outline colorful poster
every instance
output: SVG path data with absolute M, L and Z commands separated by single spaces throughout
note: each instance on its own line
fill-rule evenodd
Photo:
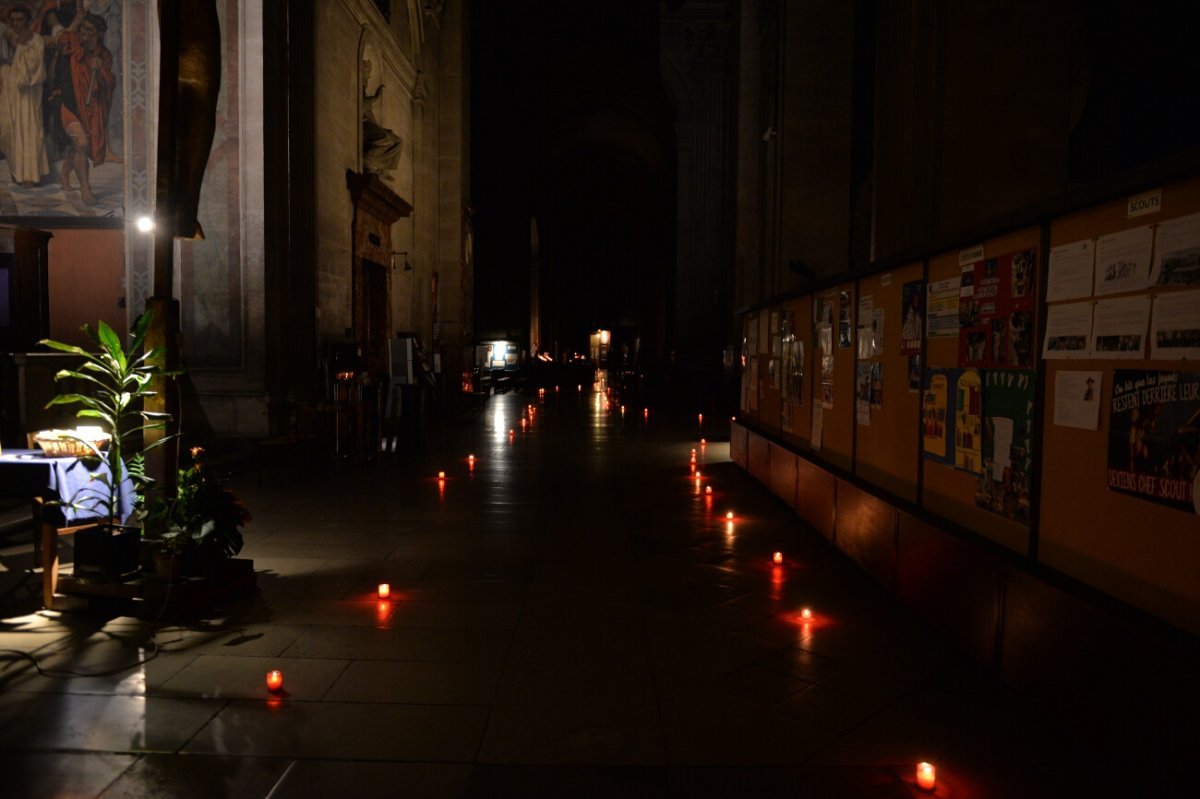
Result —
M 984 431 L 982 452 L 983 462 L 976 485 L 975 498 L 976 506 L 1026 525 L 1030 523 L 1030 485 L 1033 462 L 1032 437 L 1035 373 L 1030 370 L 988 370 L 983 377 L 983 401 Z
M 924 310 L 925 288 L 924 281 L 919 280 L 904 284 L 902 288 L 902 306 L 901 355 L 916 355 L 920 353 L 924 321 Z
M 910 355 L 908 358 L 908 393 L 919 393 L 921 389 L 922 374 L 921 373 L 921 359 L 920 355 Z
M 1191 513 L 1200 513 L 1200 413 L 1200 372 L 1116 370 L 1112 389 L 1108 458 L 1108 488 Z
M 979 473 L 982 468 L 982 383 L 979 371 L 974 369 L 962 369 L 950 371 L 950 379 L 953 390 L 952 401 L 954 409 L 954 464 L 956 468 L 973 473 Z
M 873 408 L 882 408 L 883 384 L 883 364 L 880 362 L 875 362 L 870 365 L 871 370 L 870 406 Z
M 926 459 L 948 464 L 949 460 L 948 441 L 952 439 L 954 422 L 949 387 L 949 375 L 948 370 L 937 368 L 925 370 L 924 381 L 924 392 L 922 400 L 923 452 Z
M 870 426 L 871 376 L 871 363 L 858 362 L 856 366 L 855 394 L 857 423 L 861 425 Z
M 847 348 L 851 347 L 852 329 L 850 299 L 849 292 L 843 291 L 839 293 L 838 304 L 838 348 Z
M 1033 351 L 1032 339 L 1036 272 L 1036 256 L 1033 248 L 982 260 L 962 267 L 959 306 L 959 364 L 964 367 L 1031 366 Z

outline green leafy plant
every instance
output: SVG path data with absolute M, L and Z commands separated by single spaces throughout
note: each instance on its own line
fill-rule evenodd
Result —
M 95 329 L 85 323 L 81 328 L 94 345 L 94 351 L 45 338 L 40 343 L 53 349 L 80 357 L 82 363 L 78 368 L 60 370 L 55 377 L 57 381 L 72 379 L 87 384 L 87 392 L 61 393 L 50 400 L 46 407 L 57 405 L 80 405 L 75 417 L 99 420 L 111 435 L 107 450 L 102 450 L 93 442 L 79 438 L 97 459 L 106 460 L 110 474 L 102 477 L 107 491 L 95 500 L 109 518 L 115 517 L 123 506 L 126 476 L 135 490 L 135 509 L 143 506 L 145 493 L 155 482 L 146 474 L 144 453 L 167 442 L 170 437 L 164 437 L 147 446 L 142 444 L 145 431 L 164 429 L 171 416 L 167 413 L 145 410 L 144 401 L 158 395 L 150 387 L 154 378 L 176 376 L 157 364 L 163 353 L 162 347 L 143 349 L 152 313 L 145 312 L 136 320 L 127 346 L 122 344 L 120 336 L 104 321 L 99 321 Z
M 148 524 L 157 530 L 162 549 L 177 551 L 194 546 L 212 558 L 228 558 L 239 553 L 243 545 L 243 537 L 239 528 L 251 520 L 251 514 L 241 501 L 203 462 L 204 450 L 194 446 L 190 451 L 192 465 L 178 470 L 176 497 L 169 500 L 159 500 L 149 514 Z

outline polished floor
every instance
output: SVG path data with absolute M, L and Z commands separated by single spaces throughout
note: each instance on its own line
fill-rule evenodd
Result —
M 438 428 L 414 453 L 310 475 L 303 467 L 240 477 L 236 486 L 253 511 L 244 552 L 258 569 L 258 594 L 188 626 L 45 612 L 12 613 L 21 591 L 7 592 L 0 642 L 0 795 L 16 797 L 733 797 L 763 795 L 821 797 L 1023 797 L 1135 795 L 1035 707 L 1023 703 L 892 599 L 764 489 L 728 461 L 727 431 L 717 419 L 666 419 L 570 389 L 545 396 L 492 396 L 479 417 Z M 937 765 L 936 791 L 920 791 L 913 776 L 918 760 Z M 275 668 L 285 676 L 279 696 L 266 691 L 263 675 Z M 392 600 L 376 600 L 376 585 L 390 583 Z M 18 562 L 20 546 L 9 546 L 5 566 Z M 693 448 L 702 478 L 689 474 Z

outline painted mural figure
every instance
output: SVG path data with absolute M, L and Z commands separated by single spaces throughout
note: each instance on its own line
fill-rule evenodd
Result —
M 43 37 L 33 30 L 31 9 L 22 3 L 8 7 L 7 24 L 3 25 L 4 55 L 0 67 L 0 148 L 3 152 L 14 183 L 27 187 L 37 186 L 50 171 L 42 122 L 42 100 L 45 75 Z
M 96 166 L 104 163 L 108 156 L 108 120 L 116 79 L 112 66 L 112 56 L 101 40 L 108 26 L 103 18 L 84 11 L 86 3 L 80 3 L 71 25 L 56 38 L 57 55 L 52 63 L 50 96 L 51 121 L 54 125 L 59 142 L 65 150 L 58 178 L 65 192 L 74 190 L 71 180 L 72 172 L 78 181 L 81 198 L 85 204 L 94 205 L 97 201 L 89 182 L 89 164 Z

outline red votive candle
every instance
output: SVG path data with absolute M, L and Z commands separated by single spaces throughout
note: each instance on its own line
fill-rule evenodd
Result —
M 936 769 L 933 764 L 926 762 L 919 762 L 916 767 L 916 780 L 919 788 L 928 791 L 934 790 L 936 786 Z
M 783 560 L 783 556 L 781 552 L 777 551 L 773 555 L 773 562 L 777 565 L 782 564 Z
M 283 681 L 283 675 L 281 670 L 272 670 L 267 672 L 266 677 L 266 684 L 268 689 L 272 692 L 277 692 L 282 689 Z

